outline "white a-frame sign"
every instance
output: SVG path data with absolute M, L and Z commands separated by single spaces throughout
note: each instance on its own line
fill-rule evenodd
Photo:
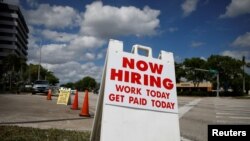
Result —
M 161 51 L 158 59 L 152 57 L 152 52 L 151 48 L 139 45 L 134 45 L 132 49 L 132 53 L 124 52 L 123 49 L 123 42 L 115 40 L 110 40 L 107 52 L 99 96 L 94 122 L 93 129 L 91 135 L 91 141 L 180 141 L 180 137 L 178 111 L 175 74 L 173 54 L 169 52 Z

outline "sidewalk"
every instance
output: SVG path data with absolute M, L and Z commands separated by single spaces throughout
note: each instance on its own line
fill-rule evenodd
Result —
M 70 110 L 71 105 L 60 105 L 56 104 L 57 100 L 57 97 L 52 96 L 52 100 L 46 100 L 46 96 L 44 95 L 18 94 L 20 95 L 12 94 L 4 94 L 0 95 L 0 125 L 15 125 L 27 127 L 31 127 L 45 129 L 50 128 L 65 129 L 70 130 L 87 131 L 85 130 L 91 131 L 92 127 L 93 120 L 95 108 L 98 95 L 95 95 L 89 92 L 89 108 L 91 116 L 90 118 L 81 117 L 79 116 L 80 110 Z M 84 96 L 83 92 L 79 92 L 79 108 L 82 108 L 83 96 Z M 75 96 L 71 96 L 71 101 L 73 102 Z

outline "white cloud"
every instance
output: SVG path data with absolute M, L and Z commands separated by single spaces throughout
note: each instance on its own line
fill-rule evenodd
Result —
M 77 36 L 77 37 L 70 41 L 66 43 L 61 44 L 61 43 L 44 44 L 38 45 L 35 42 L 32 48 L 29 48 L 29 60 L 32 60 L 33 62 L 37 62 L 39 61 L 40 51 L 40 46 L 42 49 L 42 62 L 46 63 L 55 64 L 65 63 L 71 61 L 92 61 L 97 59 L 101 59 L 100 53 L 95 53 L 99 48 L 105 44 L 105 41 L 94 37 L 88 36 Z M 37 42 L 38 44 L 41 42 Z
M 45 64 L 42 66 L 47 66 L 47 68 L 55 74 L 60 80 L 60 82 L 61 84 L 69 82 L 75 82 L 81 79 L 86 76 L 90 76 L 100 82 L 100 81 L 102 74 L 102 67 L 98 66 L 97 66 L 93 63 L 80 64 L 80 63 L 74 61 L 70 61 L 63 64 L 52 64 L 54 65 L 49 64 Z
M 29 10 L 25 11 L 28 23 L 32 24 L 33 25 L 43 25 L 48 28 L 61 28 L 70 27 L 79 26 L 80 14 L 71 7 L 67 6 L 52 6 L 48 4 L 40 4 L 38 8 L 34 10 Z
M 29 31 L 28 46 L 29 47 L 28 50 L 29 52 L 29 49 L 33 48 L 37 46 L 36 43 L 37 40 L 34 35 L 36 34 L 36 29 L 31 26 L 28 25 Z
M 196 41 L 192 41 L 191 46 L 192 47 L 199 47 L 205 45 L 205 43 L 203 42 Z
M 70 48 L 75 50 L 78 51 L 76 50 L 91 49 L 98 48 L 102 46 L 105 42 L 104 40 L 91 36 L 78 36 L 78 37 L 71 41 L 69 47 L 70 45 Z
M 207 58 L 206 58 L 202 56 L 202 57 L 199 58 L 203 60 L 206 61 L 207 61 Z
M 38 4 L 38 0 L 26 0 L 27 4 L 31 7 L 38 7 L 39 3 Z
M 227 18 L 231 17 L 230 18 L 245 14 L 249 14 L 250 12 L 250 0 L 232 0 L 230 4 L 226 7 L 226 13 L 221 15 L 220 14 L 220 18 Z
M 103 56 L 103 53 L 98 53 L 97 55 L 97 59 L 99 59 L 103 58 L 104 54 Z
M 171 27 L 167 29 L 169 30 L 168 31 L 172 33 L 175 32 L 179 30 L 177 27 Z
M 41 34 L 42 34 L 44 38 L 52 41 L 63 42 L 68 42 L 76 38 L 77 38 L 77 34 L 73 34 L 64 32 L 60 32 L 49 30 L 45 29 L 47 30 L 43 30 Z
M 94 60 L 95 58 L 95 54 L 93 53 L 87 52 L 85 55 L 88 60 Z
M 178 56 L 174 56 L 174 58 L 175 62 L 180 63 L 184 62 L 183 61 L 183 58 L 182 57 L 177 55 Z
M 74 34 L 65 32 L 59 32 L 55 30 L 51 30 L 45 29 L 46 30 L 37 29 L 32 26 L 29 26 L 31 32 L 30 32 L 28 56 L 29 60 L 35 62 L 39 62 L 40 50 L 41 47 L 42 49 L 42 62 L 47 63 L 53 64 L 64 63 L 70 61 L 94 61 L 98 59 L 100 59 L 104 56 L 101 55 L 103 52 L 101 48 L 106 42 L 105 40 L 97 38 L 92 36 L 88 36 L 80 35 L 77 33 Z
M 181 7 L 183 11 L 183 16 L 186 17 L 190 15 L 190 14 L 196 10 L 198 2 L 198 0 L 185 0 L 185 1 L 181 6 Z
M 19 5 L 20 3 L 20 1 L 18 0 L 3 0 L 4 4 L 5 3 L 16 5 Z
M 245 56 L 247 60 L 246 59 L 247 62 L 250 61 L 250 51 L 235 51 L 227 50 L 221 53 L 223 56 L 229 56 L 233 58 L 241 60 L 243 55 L 244 56 Z
M 108 38 L 113 36 L 130 35 L 143 36 L 148 35 L 152 35 L 156 34 L 156 30 L 159 25 L 159 20 L 157 17 L 159 16 L 160 12 L 159 10 L 154 10 L 146 6 L 142 10 L 132 6 L 119 8 L 106 5 L 103 5 L 102 2 L 95 2 L 91 4 L 86 6 L 86 11 L 83 15 L 83 20 L 81 28 L 81 32 L 85 34 L 90 35 Z
M 55 64 L 68 62 L 70 60 L 76 60 L 75 56 L 75 52 L 73 50 L 69 50 L 67 45 L 65 44 L 50 44 L 48 45 L 44 45 L 42 48 L 42 61 L 45 62 Z
M 250 32 L 249 32 L 245 33 L 245 34 L 240 36 L 236 38 L 232 44 L 233 46 L 242 47 L 250 47 Z
M 85 76 L 90 76 L 98 80 L 101 80 L 102 67 L 97 66 L 93 63 L 98 59 L 101 59 L 105 57 L 106 49 L 100 47 L 107 43 L 106 39 L 111 37 L 132 35 L 139 36 L 148 36 L 156 34 L 159 26 L 159 21 L 158 17 L 161 11 L 157 10 L 154 10 L 146 6 L 142 10 L 132 6 L 126 7 L 116 7 L 104 5 L 100 2 L 94 2 L 86 7 L 85 13 L 80 13 L 68 6 L 60 6 L 45 4 L 36 5 L 38 1 L 34 0 L 26 0 L 32 10 L 25 10 L 24 14 L 26 16 L 31 31 L 29 37 L 29 63 L 39 63 L 40 49 L 42 47 L 42 62 L 43 66 L 53 72 L 60 79 L 61 83 L 72 82 L 77 81 Z M 78 26 L 80 27 L 80 31 L 72 32 L 67 32 L 67 29 Z M 85 62 L 90 62 L 92 63 L 81 64 Z M 170 29 L 174 31 L 179 29 Z
M 40 58 L 40 49 L 41 48 L 41 62 L 43 63 L 58 64 L 67 62 L 70 60 L 75 60 L 74 56 L 74 52 L 67 49 L 67 45 L 65 44 L 48 44 L 46 45 L 42 45 L 41 47 L 37 46 L 31 50 L 29 50 L 29 61 L 34 63 L 38 63 Z

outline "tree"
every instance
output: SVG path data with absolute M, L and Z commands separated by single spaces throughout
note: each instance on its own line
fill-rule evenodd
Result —
M 34 64 L 32 64 L 28 65 L 28 66 L 25 73 L 25 78 L 26 82 L 30 82 L 28 83 L 36 81 L 38 78 L 38 65 Z M 54 72 L 49 71 L 41 66 L 40 69 L 40 79 L 43 80 L 48 80 L 50 84 L 54 85 L 58 83 L 59 83 L 59 79 L 52 73 Z
M 38 78 L 38 65 L 32 64 L 31 63 L 28 67 L 26 72 L 25 73 L 25 77 L 28 83 L 29 81 L 29 83 L 32 82 L 33 82 L 37 80 Z
M 246 74 L 245 77 L 245 87 L 247 93 L 250 89 L 250 75 Z
M 26 61 L 25 59 L 17 56 L 13 54 L 11 54 L 9 55 L 3 59 L 1 66 L 1 75 L 0 73 L 1 81 L 1 89 L 5 90 L 6 88 L 9 90 L 14 90 L 14 91 L 18 90 L 18 88 L 23 82 L 23 73 L 26 69 L 27 68 Z
M 84 81 L 80 80 L 76 82 L 75 83 L 75 88 L 80 91 L 86 90 L 83 88 L 83 82 Z
M 97 83 L 96 83 L 95 79 L 89 76 L 85 77 L 82 79 L 83 84 L 83 88 L 88 90 L 92 90 L 96 87 Z
M 185 59 L 185 61 L 181 64 L 176 64 L 176 75 L 177 83 L 182 76 L 188 80 L 193 82 L 195 86 L 198 86 L 200 81 L 207 80 L 211 82 L 212 82 L 215 87 L 217 85 L 216 77 L 217 71 L 219 74 L 220 87 L 222 87 L 226 92 L 231 87 L 236 94 L 243 91 L 242 90 L 243 81 L 243 77 L 245 74 L 245 89 L 248 90 L 250 89 L 250 77 L 247 73 L 243 73 L 242 67 L 245 62 L 233 58 L 228 56 L 212 55 L 207 59 L 207 61 L 197 58 Z M 209 74 L 209 72 L 195 71 L 194 67 L 195 68 L 198 68 L 207 70 L 211 70 Z M 246 67 L 250 67 L 249 63 L 245 63 Z M 183 66 L 185 66 L 185 73 L 183 73 Z M 216 71 L 214 74 L 212 70 Z
M 181 63 L 177 64 L 179 63 L 175 63 L 175 67 L 176 77 L 176 81 L 178 84 L 181 80 L 181 78 L 184 78 L 186 74 L 184 69 L 182 68 L 183 64 Z
M 72 89 L 75 88 L 75 83 L 69 82 L 70 83 L 62 84 L 61 87 L 72 88 Z M 79 90 L 79 89 L 78 88 L 78 90 Z
M 220 78 L 220 86 L 221 86 L 227 91 L 229 87 L 232 87 L 236 92 L 240 91 L 241 88 L 238 88 L 239 84 L 239 78 L 243 79 L 242 78 L 242 69 L 241 71 L 242 62 L 239 60 L 234 59 L 228 56 L 211 55 L 208 59 L 207 62 L 207 66 L 205 67 L 218 71 Z M 211 80 L 211 81 L 215 82 L 215 79 Z
M 93 90 L 98 87 L 98 85 L 94 78 L 93 78 L 89 76 L 85 77 L 78 81 L 74 83 L 70 82 L 62 85 L 61 86 L 69 88 L 75 88 L 80 91 L 89 90 L 89 91 Z
M 45 78 L 46 76 L 46 80 L 48 80 L 50 84 L 55 85 L 58 83 L 59 83 L 59 79 L 52 73 L 54 72 L 49 71 L 47 72 Z
M 207 72 L 203 72 L 195 70 L 195 68 L 197 68 L 204 69 L 206 65 L 206 61 L 199 58 L 192 58 L 190 59 L 185 59 L 183 63 L 184 66 L 185 64 L 186 70 L 185 68 L 186 75 L 187 76 L 185 76 L 187 80 L 192 81 L 195 87 L 198 87 L 200 82 L 206 79 L 207 74 L 205 73 Z

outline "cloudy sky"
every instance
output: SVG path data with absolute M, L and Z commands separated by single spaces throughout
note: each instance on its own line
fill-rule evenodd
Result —
M 180 62 L 187 58 L 198 57 L 206 59 L 213 54 L 224 55 L 230 56 L 239 59 L 244 55 L 247 61 L 250 62 L 250 0 L 104 0 L 100 1 L 88 0 L 4 0 L 19 5 L 27 22 L 30 31 L 29 38 L 29 48 L 28 53 L 29 63 L 37 63 L 39 59 L 39 48 L 42 48 L 42 66 L 54 72 L 54 74 L 61 79 L 59 83 L 74 82 L 86 76 L 91 76 L 100 82 L 108 42 L 110 38 L 124 41 L 124 50 L 130 52 L 132 45 L 139 44 L 151 47 L 153 50 L 153 56 L 157 57 L 161 49 L 162 50 L 173 52 L 176 61 Z

